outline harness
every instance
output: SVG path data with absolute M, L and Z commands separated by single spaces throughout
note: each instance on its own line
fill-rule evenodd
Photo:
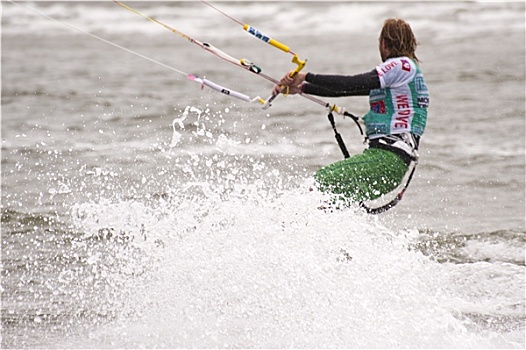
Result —
M 407 133 L 396 135 L 388 135 L 370 140 L 366 136 L 365 141 L 369 141 L 369 147 L 387 150 L 394 153 L 400 157 L 408 167 L 409 175 L 402 188 L 395 198 L 386 204 L 375 208 L 370 207 L 362 201 L 358 203 L 360 208 L 362 208 L 369 214 L 379 214 L 387 211 L 392 208 L 400 202 L 412 179 L 415 172 L 418 161 L 418 154 L 419 136 Z M 329 121 L 334 132 L 335 137 L 339 147 L 342 152 L 345 159 L 351 157 L 341 135 L 337 130 L 332 110 L 328 115 Z M 359 118 L 348 112 L 344 112 L 344 116 L 350 117 L 355 122 L 359 129 L 362 136 L 364 135 L 363 130 L 359 122 Z

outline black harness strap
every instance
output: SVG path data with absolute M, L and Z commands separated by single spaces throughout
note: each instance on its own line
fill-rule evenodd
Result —
M 344 158 L 349 158 L 350 156 L 342 137 L 340 133 L 337 131 L 334 119 L 332 112 L 329 112 L 328 117 L 335 135 L 336 140 L 344 156 Z
M 334 117 L 331 110 L 328 115 L 328 118 L 331 124 L 333 131 L 334 131 L 336 140 L 344 156 L 344 158 L 349 158 L 350 156 L 345 144 L 341 135 L 337 130 L 335 122 Z M 359 123 L 359 118 L 350 113 L 344 111 L 344 117 L 349 117 L 355 122 L 358 127 L 360 131 L 361 135 L 363 135 L 363 130 L 360 124 Z

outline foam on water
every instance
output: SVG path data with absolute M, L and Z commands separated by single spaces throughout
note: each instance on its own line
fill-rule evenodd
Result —
M 87 235 L 97 235 L 104 226 L 129 237 L 129 247 L 141 253 L 113 271 L 134 271 L 137 263 L 149 262 L 138 275 L 129 274 L 127 284 L 119 285 L 122 308 L 109 323 L 91 331 L 88 341 L 79 341 L 83 346 L 152 347 L 220 347 L 265 348 L 406 347 L 415 348 L 438 347 L 520 347 L 513 335 L 481 329 L 462 313 L 475 311 L 485 299 L 486 292 L 476 280 L 493 281 L 487 276 L 474 275 L 471 281 L 463 279 L 475 272 L 506 277 L 496 264 L 490 271 L 480 266 L 439 264 L 407 246 L 418 233 L 410 231 L 396 233 L 378 223 L 376 219 L 351 209 L 335 211 L 318 209 L 325 197 L 316 191 L 307 191 L 307 182 L 304 187 L 285 191 L 278 195 L 270 195 L 263 189 L 253 185 L 240 185 L 236 194 L 225 200 L 206 184 L 200 184 L 206 196 L 198 200 L 184 200 L 176 196 L 148 205 L 133 201 L 87 203 L 76 206 L 74 216 Z M 95 265 L 100 256 L 88 258 Z M 516 276 L 517 271 L 511 271 L 509 277 Z M 503 295 L 503 303 L 511 299 Z M 487 303 L 496 301 L 488 296 Z

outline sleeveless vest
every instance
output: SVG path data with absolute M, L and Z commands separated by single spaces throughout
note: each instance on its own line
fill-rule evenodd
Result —
M 381 88 L 372 90 L 369 96 L 370 110 L 363 118 L 366 128 L 366 135 L 370 140 L 387 135 L 406 133 L 411 133 L 420 136 L 424 133 L 427 120 L 427 108 L 429 104 L 429 93 L 424 78 L 420 69 L 412 60 L 406 57 L 400 57 L 387 60 L 376 68 L 381 82 Z

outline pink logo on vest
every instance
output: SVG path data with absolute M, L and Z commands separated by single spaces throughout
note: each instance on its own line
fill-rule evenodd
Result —
M 407 95 L 397 95 L 396 98 L 396 102 L 397 112 L 394 123 L 394 127 L 398 129 L 408 129 L 409 125 L 409 117 L 411 113 L 408 97 Z
M 382 66 L 380 66 L 381 71 L 377 72 L 379 73 L 379 76 L 383 76 L 383 74 L 384 74 L 390 71 L 390 70 L 398 65 L 398 62 L 394 61 L 391 62 Z
M 411 71 L 411 66 L 409 62 L 409 61 L 402 59 L 401 58 L 402 66 L 402 70 L 409 72 Z

